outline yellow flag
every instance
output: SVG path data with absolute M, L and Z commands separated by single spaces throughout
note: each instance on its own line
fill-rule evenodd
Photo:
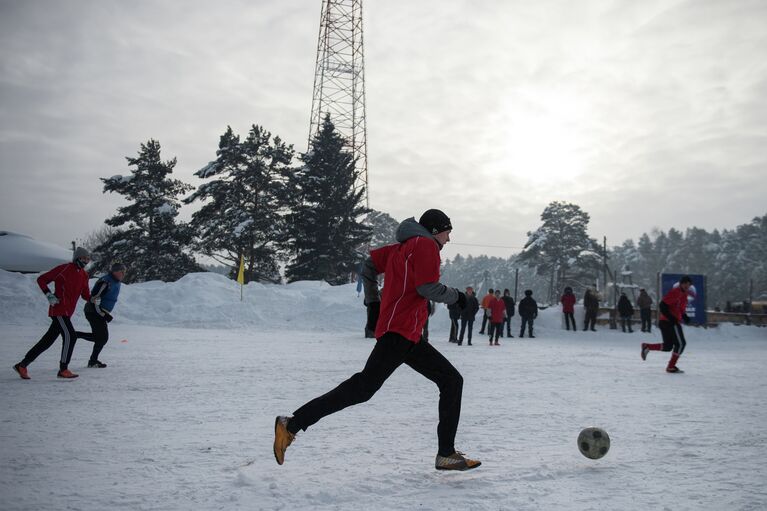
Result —
M 244 285 L 244 258 L 241 254 L 239 270 L 237 278 L 237 282 L 241 285 Z

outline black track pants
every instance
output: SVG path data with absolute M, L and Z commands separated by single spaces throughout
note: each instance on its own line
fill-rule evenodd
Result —
M 108 324 L 106 320 L 101 316 L 98 313 L 86 311 L 85 316 L 91 326 L 92 333 L 82 332 L 76 332 L 77 337 L 94 343 L 93 351 L 88 362 L 96 362 L 100 353 L 107 342 L 109 337 Z
M 681 325 L 679 324 L 673 324 L 666 320 L 661 320 L 659 323 L 659 328 L 661 332 L 663 340 L 663 346 L 662 351 L 673 351 L 680 355 L 683 353 L 686 346 L 686 342 Z
M 463 380 L 460 374 L 445 357 L 438 352 L 430 343 L 422 341 L 416 344 L 397 334 L 390 332 L 379 338 L 362 371 L 354 375 L 329 392 L 305 404 L 295 412 L 287 427 L 293 433 L 301 429 L 305 430 L 326 416 L 353 405 L 367 401 L 374 395 L 393 372 L 404 363 L 436 384 L 440 390 L 438 436 L 440 454 L 449 455 L 455 451 L 454 442 L 460 416 Z
M 20 364 L 25 368 L 41 354 L 51 347 L 58 337 L 62 336 L 63 341 L 60 362 L 60 370 L 66 369 L 71 359 L 76 341 L 76 333 L 69 317 L 65 316 L 55 316 L 51 318 L 52 323 L 48 330 L 43 336 L 28 352 Z

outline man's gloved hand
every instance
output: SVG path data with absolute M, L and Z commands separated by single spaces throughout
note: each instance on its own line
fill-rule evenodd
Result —
M 49 302 L 50 306 L 54 306 L 60 303 L 59 299 L 53 293 L 49 292 L 45 295 Z
M 112 315 L 105 311 L 104 312 L 104 316 L 103 316 L 107 323 L 111 322 L 114 319 Z
M 690 317 L 685 313 L 683 313 L 682 318 L 685 324 L 685 325 L 689 325 L 691 321 Z
M 371 331 L 375 331 L 380 312 L 380 302 L 372 302 L 370 303 L 366 303 L 367 311 L 367 320 L 366 329 Z
M 455 303 L 459 306 L 460 309 L 464 309 L 466 306 L 466 297 L 465 293 L 462 292 L 457 290 L 458 295 L 458 299 Z

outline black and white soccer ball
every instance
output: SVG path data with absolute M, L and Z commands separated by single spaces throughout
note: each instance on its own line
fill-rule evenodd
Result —
M 610 438 L 606 431 L 600 428 L 594 427 L 590 427 L 582 430 L 579 435 L 577 441 L 580 452 L 586 457 L 592 459 L 599 459 L 606 455 L 610 447 Z

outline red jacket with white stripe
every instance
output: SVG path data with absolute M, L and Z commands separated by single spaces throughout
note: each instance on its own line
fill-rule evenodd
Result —
M 688 301 L 688 292 L 683 291 L 678 285 L 665 294 L 662 300 L 668 306 L 671 313 L 676 318 L 676 322 L 680 323 L 687 307 Z M 668 319 L 662 312 L 659 319 L 668 321 Z
M 59 303 L 49 308 L 49 317 L 60 316 L 71 317 L 74 313 L 77 304 L 78 298 L 82 297 L 86 301 L 90 300 L 90 294 L 88 276 L 87 272 L 79 267 L 74 263 L 65 263 L 54 268 L 38 277 L 37 282 L 41 290 L 46 294 L 51 291 L 48 286 L 51 282 L 55 283 L 55 295 L 58 299 Z
M 364 277 L 367 303 L 376 300 L 378 292 L 375 274 L 385 274 L 385 283 L 380 301 L 380 312 L 374 337 L 379 338 L 388 332 L 398 333 L 416 344 L 420 341 L 423 329 L 428 317 L 427 299 L 434 301 L 451 304 L 458 300 L 458 291 L 439 284 L 440 258 L 438 244 L 426 229 L 412 219 L 408 219 L 401 224 L 397 232 L 397 239 L 400 243 L 385 246 L 371 251 Z

